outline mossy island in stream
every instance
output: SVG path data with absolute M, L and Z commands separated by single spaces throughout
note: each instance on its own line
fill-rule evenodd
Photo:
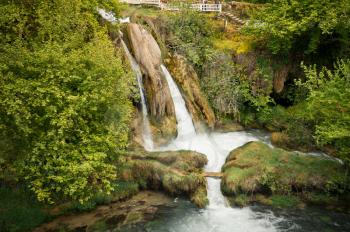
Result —
M 349 186 L 347 185 L 349 178 L 345 170 L 345 166 L 337 160 L 332 159 L 325 157 L 319 157 L 297 152 L 290 152 L 276 148 L 272 148 L 265 144 L 260 142 L 251 142 L 232 151 L 227 158 L 225 164 L 222 169 L 223 173 L 223 177 L 221 187 L 224 194 L 232 197 L 234 203 L 241 206 L 246 205 L 252 202 L 258 202 L 279 207 L 291 207 L 298 206 L 303 207 L 305 203 L 311 204 L 324 205 L 341 210 L 348 210 L 349 206 L 342 201 L 346 196 Z
M 126 180 L 137 182 L 144 188 L 156 190 L 162 190 L 171 195 L 180 195 L 189 196 L 192 202 L 200 207 L 204 207 L 208 204 L 208 200 L 206 196 L 206 180 L 202 173 L 202 169 L 207 162 L 206 156 L 197 152 L 189 151 L 159 152 L 146 152 L 138 151 L 129 154 L 129 166 L 124 169 L 121 174 Z

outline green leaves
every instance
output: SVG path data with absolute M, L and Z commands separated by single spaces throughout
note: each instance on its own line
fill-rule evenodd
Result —
M 258 38 L 264 44 L 275 54 L 287 52 L 297 45 L 300 42 L 306 42 L 308 46 L 298 49 L 305 49 L 309 53 L 315 52 L 321 42 L 329 35 L 339 36 L 338 33 L 339 27 L 346 28 L 349 32 L 349 20 L 347 20 L 350 10 L 350 0 L 338 0 L 334 1 L 324 0 L 317 1 L 309 0 L 275 0 L 263 9 L 255 12 L 252 19 L 245 29 L 246 32 Z M 317 31 L 316 35 L 313 31 Z
M 4 145 L 0 142 L 1 149 L 0 156 L 17 163 L 18 171 L 39 200 L 52 203 L 59 199 L 71 199 L 83 202 L 88 200 L 97 192 L 109 193 L 112 189 L 112 183 L 117 176 L 113 163 L 127 146 L 128 124 L 131 112 L 131 103 L 128 97 L 132 80 L 122 65 L 119 53 L 109 39 L 105 28 L 98 25 L 95 13 L 98 1 L 84 1 L 78 0 L 68 1 L 62 0 L 48 1 L 30 0 L 33 4 L 28 6 L 16 1 L 0 5 L 1 9 L 10 7 L 16 10 L 5 13 L 5 18 L 18 17 L 13 12 L 17 10 L 19 15 L 28 15 L 23 27 L 32 29 L 19 35 L 17 30 L 8 29 L 16 26 L 16 20 L 0 25 L 6 34 L 7 40 L 1 40 L 0 85 L 0 127 L 4 129 L 0 134 L 0 141 L 6 141 L 8 148 L 2 149 Z M 104 3 L 113 8 L 115 1 L 105 1 Z
M 190 10 L 184 10 L 181 14 L 177 14 L 169 16 L 167 23 L 167 30 L 169 35 L 166 38 L 166 43 L 170 46 L 172 50 L 183 55 L 193 64 L 198 68 L 201 69 L 204 64 L 204 62 L 208 60 L 213 56 L 214 52 L 212 46 L 212 40 L 215 34 L 215 30 L 213 30 L 213 26 L 208 19 L 204 15 L 194 11 Z
M 315 66 L 311 67 L 304 67 L 307 78 L 306 82 L 297 81 L 297 84 L 302 87 L 308 89 L 307 106 L 307 111 L 311 119 L 315 121 L 316 126 L 315 137 L 320 145 L 325 145 L 329 144 L 334 146 L 338 150 L 338 154 L 349 161 L 350 149 L 350 100 L 350 60 L 340 60 L 335 66 L 335 70 L 331 71 L 325 68 L 318 72 Z

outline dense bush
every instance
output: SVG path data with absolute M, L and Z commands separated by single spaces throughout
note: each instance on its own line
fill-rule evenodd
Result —
M 184 10 L 179 14 L 169 15 L 165 24 L 166 24 L 167 36 L 165 41 L 170 50 L 178 53 L 183 55 L 196 67 L 197 71 L 201 71 L 202 67 L 207 60 L 211 59 L 215 52 L 212 46 L 212 41 L 216 34 L 215 29 L 213 31 L 213 26 L 209 19 L 204 15 L 192 10 Z
M 315 123 L 315 127 L 314 136 L 319 145 L 331 145 L 337 149 L 338 154 L 349 161 L 350 157 L 350 60 L 342 60 L 336 63 L 334 72 L 324 68 L 318 72 L 316 66 L 310 67 L 304 67 L 306 75 L 306 81 L 304 82 L 299 81 L 298 85 L 308 90 L 308 95 L 306 101 L 306 107 L 307 117 Z
M 214 41 L 220 40 L 222 33 L 210 18 L 203 14 L 193 11 L 186 10 L 178 14 L 170 15 L 165 21 L 165 29 L 167 36 L 165 42 L 171 51 L 177 53 L 184 55 L 195 68 L 200 77 L 200 83 L 211 104 L 218 116 L 231 116 L 239 122 L 242 110 L 248 108 L 254 111 L 266 107 L 271 101 L 270 95 L 271 88 L 266 91 L 265 89 L 252 87 L 249 80 L 242 67 L 234 63 L 231 56 L 227 54 L 226 49 L 218 49 L 214 47 Z M 259 64 L 256 74 L 257 78 L 261 77 L 270 84 L 272 78 L 262 60 Z
M 107 193 L 112 190 L 112 182 L 115 178 L 115 166 L 111 163 L 126 146 L 128 130 L 127 124 L 130 113 L 129 91 L 130 77 L 123 68 L 121 61 L 107 35 L 107 30 L 98 24 L 96 8 L 100 6 L 110 9 L 118 10 L 118 3 L 114 1 L 57 0 L 53 1 L 30 0 L 22 1 L 2 1 L 0 7 L 0 53 L 2 58 L 0 64 L 0 159 L 15 165 L 16 171 L 35 193 L 39 200 L 53 202 L 58 199 L 73 199 L 81 201 L 89 200 L 96 192 L 103 191 Z
M 273 54 L 287 53 L 293 50 L 297 50 L 307 54 L 318 53 L 333 59 L 340 55 L 348 53 L 350 25 L 348 19 L 348 15 L 350 11 L 350 4 L 349 0 L 337 0 L 333 1 L 325 0 L 316 1 L 310 0 L 275 0 L 263 8 L 256 11 L 245 29 L 247 33 L 255 37 L 260 44 L 270 49 Z M 314 56 L 315 60 L 319 57 Z

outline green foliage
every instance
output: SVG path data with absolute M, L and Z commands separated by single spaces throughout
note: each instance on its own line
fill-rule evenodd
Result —
M 211 104 L 215 110 L 219 115 L 231 115 L 238 121 L 242 122 L 245 124 L 249 124 L 254 120 L 249 120 L 249 115 L 244 113 L 244 111 L 249 111 L 249 113 L 257 111 L 264 111 L 268 110 L 268 104 L 273 102 L 269 94 L 269 90 L 255 88 L 251 85 L 249 80 L 242 67 L 233 62 L 230 56 L 220 52 L 216 52 L 212 59 L 208 60 L 205 64 L 201 81 L 201 85 Z M 271 76 L 267 74 L 265 68 L 260 68 L 258 72 L 259 78 L 267 78 L 271 82 Z
M 212 47 L 212 41 L 215 34 L 215 30 L 213 30 L 213 26 L 209 19 L 204 15 L 195 11 L 189 10 L 185 10 L 178 14 L 170 15 L 167 19 L 166 25 L 168 33 L 166 39 L 166 43 L 172 51 L 176 52 L 185 56 L 198 70 L 202 70 L 201 69 L 204 63 L 212 57 L 214 53 L 214 49 Z
M 204 69 L 204 73 L 201 82 L 202 87 L 215 111 L 222 115 L 230 114 L 239 120 L 239 112 L 242 106 L 245 101 L 245 94 L 246 88 L 249 88 L 247 81 L 244 79 L 246 78 L 242 71 L 240 70 L 238 65 L 236 65 L 231 61 L 230 57 L 224 54 L 217 53 L 212 60 L 212 62 L 208 62 Z
M 319 145 L 333 145 L 337 150 L 339 155 L 348 160 L 350 159 L 350 77 L 350 60 L 340 60 L 335 66 L 335 70 L 331 71 L 325 68 L 318 72 L 316 66 L 310 67 L 304 67 L 306 78 L 305 82 L 298 81 L 298 85 L 308 90 L 308 95 L 306 101 L 306 107 L 307 115 L 311 120 L 315 122 L 315 137 Z
M 98 193 L 93 196 L 93 198 L 88 201 L 80 203 L 81 202 L 73 202 L 73 204 L 65 210 L 65 213 L 78 213 L 91 211 L 100 205 L 106 205 L 111 203 L 114 202 L 125 199 L 132 196 L 133 195 L 137 194 L 139 191 L 139 187 L 138 183 L 134 182 L 120 181 L 118 181 L 112 184 L 113 187 L 113 191 L 109 194 L 102 192 Z
M 12 189 L 5 187 L 0 187 L 0 230 L 4 232 L 22 232 L 30 231 L 42 223 L 50 219 L 50 217 L 41 207 L 41 206 L 31 194 L 21 188 Z
M 298 198 L 294 196 L 280 195 L 274 195 L 270 198 L 271 200 L 271 205 L 275 207 L 282 208 L 288 208 L 297 207 L 295 206 L 299 203 L 299 199 Z
M 310 0 L 275 0 L 262 9 L 255 12 L 252 19 L 245 29 L 247 33 L 256 37 L 260 42 L 268 47 L 274 54 L 287 52 L 293 49 L 297 49 L 303 51 L 308 54 L 315 52 L 321 46 L 328 43 L 332 43 L 340 46 L 343 50 L 349 45 L 348 40 L 350 25 L 347 19 L 350 11 L 350 4 L 349 0 L 337 0 L 333 1 L 325 0 L 316 1 Z
M 102 191 L 108 193 L 113 189 L 111 182 L 116 178 L 114 165 L 110 164 L 127 146 L 128 124 L 131 108 L 129 94 L 130 77 L 125 71 L 120 59 L 107 35 L 106 29 L 99 26 L 96 16 L 96 6 L 103 6 L 109 9 L 118 9 L 118 4 L 114 1 L 85 1 L 81 0 L 67 1 L 62 0 L 48 1 L 30 0 L 32 1 L 9 1 L 0 5 L 1 17 L 0 23 L 1 33 L 0 100 L 1 155 L 9 162 L 15 163 L 18 171 L 40 201 L 53 202 L 59 199 L 69 199 L 87 201 L 96 193 Z

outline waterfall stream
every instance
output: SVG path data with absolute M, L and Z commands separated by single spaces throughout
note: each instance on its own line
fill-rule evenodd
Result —
M 144 148 L 148 151 L 149 151 L 153 150 L 154 144 L 153 146 L 153 141 L 150 126 L 148 117 L 148 113 L 145 96 L 143 90 L 142 75 L 139 65 L 131 54 L 128 48 L 123 40 L 121 40 L 122 45 L 129 60 L 132 68 L 136 76 L 139 89 L 140 93 L 142 108 L 143 134 L 142 132 L 144 143 Z
M 170 231 L 192 232 L 201 231 L 230 232 L 235 231 L 239 232 L 244 231 L 277 231 L 276 223 L 280 222 L 284 218 L 277 218 L 271 213 L 258 213 L 253 211 L 248 207 L 240 209 L 228 206 L 225 197 L 222 195 L 220 187 L 220 179 L 208 178 L 208 192 L 209 206 L 199 213 L 188 215 L 182 218 L 168 221 L 166 227 L 171 229 Z M 164 65 L 161 66 L 162 70 L 168 83 L 175 108 L 178 136 L 168 145 L 156 149 L 160 151 L 190 150 L 199 152 L 205 154 L 208 159 L 208 163 L 206 167 L 206 171 L 219 172 L 226 158 L 230 151 L 250 141 L 255 141 L 260 139 L 247 132 L 215 133 L 196 133 L 192 119 L 185 105 L 185 103 L 177 86 L 170 74 Z
M 283 211 L 277 212 L 261 206 L 255 206 L 239 208 L 231 207 L 221 192 L 220 185 L 220 179 L 212 178 L 207 178 L 207 194 L 209 201 L 209 205 L 204 209 L 198 209 L 188 202 L 181 199 L 177 199 L 177 207 L 159 214 L 160 218 L 142 227 L 148 231 L 194 232 L 248 232 L 252 231 L 256 232 L 285 231 L 300 231 L 303 227 L 307 231 L 313 231 L 315 225 L 319 225 L 319 220 L 315 219 L 314 211 L 303 212 Z M 148 117 L 146 101 L 144 94 L 142 80 L 142 74 L 139 65 L 131 54 L 123 41 L 122 43 L 133 70 L 136 75 L 141 98 L 143 122 L 143 137 L 145 149 L 149 151 L 166 151 L 189 150 L 196 151 L 206 155 L 208 159 L 208 163 L 204 169 L 209 172 L 220 172 L 230 151 L 251 141 L 255 141 L 259 140 L 271 145 L 265 134 L 245 131 L 224 133 L 198 133 L 195 129 L 192 118 L 187 109 L 185 102 L 177 85 L 164 65 L 161 66 L 164 75 L 169 87 L 171 96 L 174 104 L 177 123 L 177 137 L 165 146 L 154 148 Z M 340 216 L 329 215 L 334 219 Z M 341 220 L 346 221 L 347 217 L 342 217 Z M 339 225 L 335 224 L 330 227 L 332 228 Z M 318 215 L 324 216 L 322 212 Z M 323 224 L 318 227 L 322 228 Z

